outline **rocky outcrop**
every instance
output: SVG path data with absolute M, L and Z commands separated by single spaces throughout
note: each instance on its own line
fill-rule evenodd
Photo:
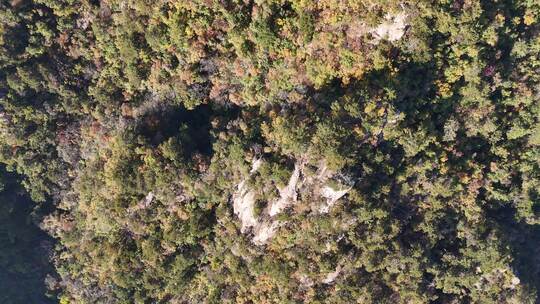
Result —
M 322 205 L 319 209 L 319 212 L 324 213 L 328 213 L 331 207 L 341 198 L 348 193 L 351 189 L 350 187 L 345 189 L 340 190 L 336 190 L 329 186 L 325 186 L 321 189 L 320 193 L 322 197 L 326 198 L 326 203 Z
M 406 20 L 408 16 L 403 12 L 396 14 L 387 14 L 385 17 L 385 21 L 379 25 L 369 30 L 375 40 L 374 42 L 377 42 L 383 39 L 387 39 L 388 41 L 392 42 L 396 41 L 400 39 L 404 36 L 407 26 Z
M 318 209 L 319 213 L 327 213 L 333 205 L 350 191 L 350 187 L 337 190 L 326 184 L 335 175 L 322 164 L 315 175 L 307 176 L 303 173 L 306 165 L 304 161 L 297 161 L 293 171 L 286 186 L 277 189 L 279 193 L 279 197 L 269 202 L 267 208 L 257 217 L 254 212 L 256 199 L 256 194 L 254 190 L 248 188 L 247 183 L 249 179 L 260 167 L 263 161 L 262 159 L 257 159 L 253 161 L 252 168 L 248 176 L 239 183 L 232 198 L 233 208 L 235 214 L 241 222 L 241 233 L 253 232 L 252 242 L 257 245 L 263 245 L 275 235 L 281 225 L 286 223 L 275 217 L 298 202 L 300 193 L 315 193 L 322 205 Z

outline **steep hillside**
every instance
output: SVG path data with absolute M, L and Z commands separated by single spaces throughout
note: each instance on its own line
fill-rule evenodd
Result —
M 239 0 L 13 0 L 0 2 L 0 162 L 20 175 L 37 208 L 48 202 L 54 209 L 39 223 L 56 241 L 49 280 L 61 303 L 536 303 L 540 290 L 540 4 L 535 1 Z

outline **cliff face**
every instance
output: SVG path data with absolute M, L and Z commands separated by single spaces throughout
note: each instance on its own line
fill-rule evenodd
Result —
M 305 161 L 301 160 L 295 162 L 294 169 L 284 187 L 275 187 L 279 194 L 278 197 L 266 203 L 266 207 L 259 215 L 255 216 L 254 210 L 256 193 L 246 183 L 251 176 L 256 173 L 264 160 L 261 158 L 252 161 L 252 168 L 247 178 L 241 181 L 232 197 L 234 212 L 238 217 L 241 222 L 241 232 L 245 233 L 249 231 L 253 232 L 253 242 L 258 245 L 263 245 L 278 232 L 280 226 L 287 223 L 276 218 L 282 213 L 288 211 L 292 208 L 304 198 L 309 196 L 309 200 L 301 203 L 308 204 L 315 212 L 324 213 L 328 213 L 331 207 L 350 191 L 351 186 L 344 186 L 340 185 L 338 189 L 334 189 L 333 186 L 328 185 L 337 174 L 330 172 L 325 165 L 321 165 L 314 173 L 310 174 L 304 170 L 306 166 Z

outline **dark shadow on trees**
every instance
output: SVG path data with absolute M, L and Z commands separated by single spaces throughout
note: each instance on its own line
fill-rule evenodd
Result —
M 5 188 L 0 193 L 0 302 L 8 304 L 29 303 L 55 303 L 52 299 L 46 296 L 48 292 L 45 281 L 47 275 L 55 275 L 50 259 L 55 241 L 34 224 L 40 221 L 42 211 L 31 201 L 27 193 L 23 190 L 14 174 L 6 173 L 5 169 L 1 166 L 0 173 Z
M 212 147 L 213 139 L 211 133 L 211 119 L 217 116 L 233 119 L 238 116 L 238 109 L 234 108 L 224 109 L 225 108 L 215 109 L 209 105 L 203 104 L 191 110 L 189 110 L 182 106 L 176 106 L 163 110 L 148 113 L 143 118 L 139 126 L 141 134 L 150 140 L 152 144 L 158 145 L 169 138 L 176 136 L 181 136 L 187 155 L 190 155 L 195 152 L 210 156 L 212 155 Z
M 508 204 L 504 204 L 489 209 L 487 213 L 494 225 L 497 229 L 503 241 L 503 246 L 509 248 L 512 254 L 513 261 L 513 265 L 520 280 L 537 294 L 540 290 L 540 225 L 531 225 L 516 220 L 516 210 Z M 540 304 L 540 298 L 535 301 Z

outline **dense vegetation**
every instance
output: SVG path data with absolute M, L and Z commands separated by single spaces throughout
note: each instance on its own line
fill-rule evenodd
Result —
M 534 303 L 540 300 L 540 5 L 536 0 L 343 1 L 325 0 L 0 0 L 0 162 L 23 177 L 23 184 L 39 208 L 52 203 L 54 209 L 39 223 L 57 242 L 47 285 L 57 291 L 60 303 Z M 17 199 L 2 199 L 0 216 L 11 225 L 4 215 Z M 38 243 L 23 235 L 19 227 L 23 249 Z M 27 279 L 43 280 L 42 274 Z

